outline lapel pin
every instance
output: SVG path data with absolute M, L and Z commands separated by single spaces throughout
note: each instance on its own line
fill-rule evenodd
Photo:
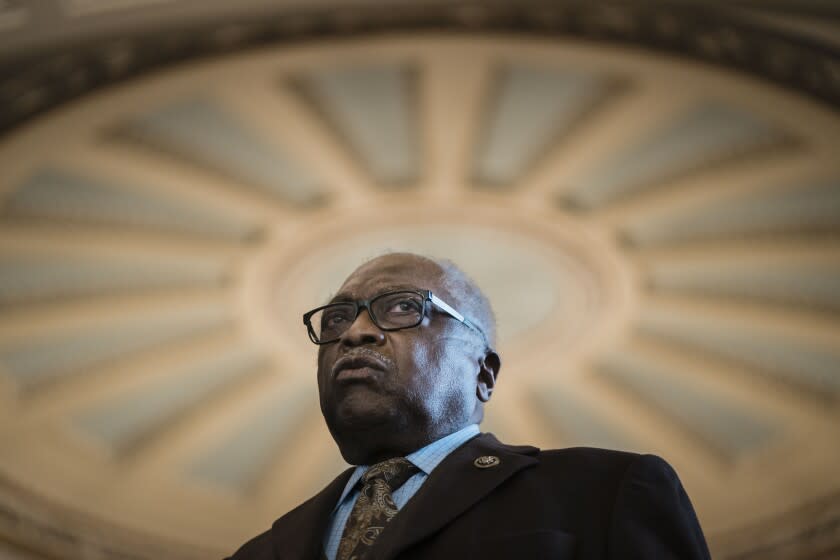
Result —
M 498 466 L 500 463 L 500 459 L 495 456 L 482 456 L 474 460 L 474 465 L 478 468 L 484 469 Z

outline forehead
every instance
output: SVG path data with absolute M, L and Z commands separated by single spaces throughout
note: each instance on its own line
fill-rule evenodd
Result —
M 411 256 L 385 256 L 373 260 L 361 266 L 348 277 L 340 289 L 337 295 L 358 298 L 367 298 L 377 294 L 384 289 L 396 287 L 427 289 L 437 292 L 441 291 L 441 280 L 442 270 L 437 264 L 430 260 L 424 258 Z

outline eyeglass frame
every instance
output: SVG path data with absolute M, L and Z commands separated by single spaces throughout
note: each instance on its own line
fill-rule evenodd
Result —
M 311 323 L 311 318 L 315 313 L 334 306 L 352 304 L 355 308 L 354 317 L 347 329 L 349 330 L 363 309 L 367 311 L 369 316 L 376 327 L 383 331 L 395 331 L 415 328 L 422 323 L 428 310 L 427 302 L 431 303 L 459 322 L 481 335 L 486 348 L 492 348 L 483 330 L 429 290 L 395 289 L 380 293 L 365 300 L 344 301 L 334 302 L 312 309 L 303 315 L 303 322 L 306 326 L 310 340 L 318 346 L 338 341 L 346 330 L 337 337 L 326 341 L 318 341 Z M 423 306 L 417 323 L 409 326 L 393 327 L 382 327 L 371 310 L 370 303 L 375 300 L 388 295 L 402 292 L 415 294 L 423 297 Z

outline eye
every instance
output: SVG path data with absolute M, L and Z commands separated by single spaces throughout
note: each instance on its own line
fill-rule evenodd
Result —
M 333 326 L 341 323 L 344 321 L 344 317 L 340 315 L 331 315 L 326 318 L 326 324 L 329 326 Z
M 422 304 L 414 298 L 402 298 L 395 301 L 390 302 L 387 312 L 390 314 L 418 314 L 422 309 Z
M 322 320 L 322 325 L 327 328 L 332 328 L 342 324 L 343 323 L 348 320 L 348 316 L 344 310 L 332 310 L 324 313 Z

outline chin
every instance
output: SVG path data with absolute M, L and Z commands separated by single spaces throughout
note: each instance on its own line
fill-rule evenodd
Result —
M 375 428 L 380 429 L 392 425 L 396 426 L 400 424 L 399 416 L 395 410 L 367 401 L 359 401 L 355 399 L 346 399 L 338 406 L 335 416 L 335 426 L 343 432 L 352 432 Z

